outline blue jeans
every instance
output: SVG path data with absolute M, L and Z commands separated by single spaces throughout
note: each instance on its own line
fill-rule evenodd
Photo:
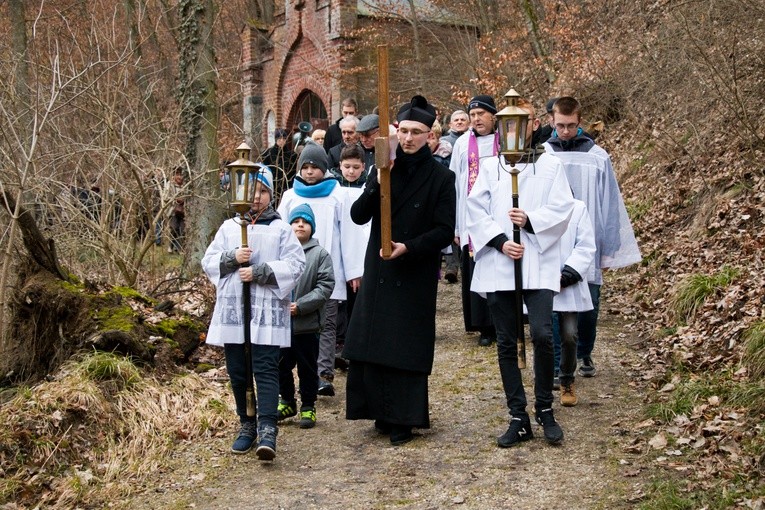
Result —
M 579 314 L 576 312 L 554 312 L 552 320 L 554 359 L 554 369 L 556 373 L 560 373 L 561 384 L 571 384 L 574 380 L 577 361 L 578 325 L 578 318 Z
M 510 416 L 523 418 L 528 416 L 526 409 L 527 402 L 522 380 L 522 375 L 517 363 L 517 345 L 515 307 L 515 291 L 501 291 L 487 294 L 487 303 L 493 317 L 497 333 L 498 362 Z M 553 383 L 552 311 L 553 292 L 547 289 L 523 291 L 523 296 L 528 312 L 531 339 L 534 347 L 535 407 L 537 412 L 552 407 L 553 399 L 552 389 Z
M 257 420 L 260 426 L 267 425 L 276 426 L 279 391 L 279 368 L 280 346 L 258 345 L 253 344 L 251 360 L 256 389 L 256 406 Z M 244 349 L 244 344 L 224 344 L 227 370 L 229 375 L 236 405 L 236 411 L 242 423 L 256 420 L 247 416 L 246 411 L 246 385 Z
M 591 356 L 593 350 L 596 337 L 596 329 L 599 311 L 601 285 L 592 284 L 588 284 L 589 289 L 594 309 L 590 311 L 579 313 L 578 324 L 579 340 L 577 348 L 577 358 L 580 359 Z

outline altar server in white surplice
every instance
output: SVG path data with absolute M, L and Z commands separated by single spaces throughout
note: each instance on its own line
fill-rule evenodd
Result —
M 497 439 L 500 447 L 514 446 L 533 437 L 526 406 L 527 401 L 517 360 L 515 260 L 522 260 L 523 299 L 527 309 L 531 335 L 534 347 L 535 407 L 537 421 L 543 426 L 545 439 L 552 444 L 561 442 L 564 434 L 552 415 L 553 366 L 552 325 L 553 295 L 560 291 L 560 271 L 561 265 L 560 240 L 566 231 L 574 206 L 574 201 L 560 161 L 552 155 L 529 154 L 525 162 L 518 163 L 519 207 L 513 209 L 510 167 L 500 155 L 485 162 L 467 200 L 467 226 L 475 252 L 475 269 L 470 290 L 485 295 L 497 332 L 498 361 L 510 416 L 509 429 Z M 521 227 L 521 243 L 517 244 L 511 240 L 514 223 Z M 521 104 L 523 108 L 533 114 L 531 104 Z M 527 140 L 531 137 L 532 123 L 528 122 Z

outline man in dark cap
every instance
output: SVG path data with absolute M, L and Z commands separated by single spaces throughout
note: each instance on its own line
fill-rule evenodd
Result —
M 351 218 L 357 225 L 371 221 L 371 232 L 366 252 L 363 277 L 347 333 L 343 357 L 350 360 L 347 382 L 346 419 L 372 419 L 379 433 L 389 435 L 392 445 L 404 444 L 413 438 L 412 428 L 429 428 L 428 381 L 434 358 L 436 298 L 441 250 L 450 244 L 454 234 L 455 204 L 454 174 L 435 161 L 427 143 L 428 134 L 436 118 L 435 110 L 423 96 L 415 96 L 397 114 L 398 125 L 396 157 L 390 177 L 392 241 L 392 255 L 386 259 L 382 258 L 380 192 L 376 170 L 371 172 L 363 194 L 351 206 Z
M 291 149 L 288 143 L 289 131 L 283 128 L 277 128 L 274 133 L 275 143 L 261 154 L 261 162 L 269 167 L 273 174 L 274 194 L 274 203 L 279 203 L 281 197 L 284 191 L 288 189 L 295 175 L 297 156 Z
M 374 163 L 375 158 L 374 153 L 375 149 L 374 142 L 379 132 L 379 116 L 376 114 L 368 114 L 362 118 L 358 125 L 356 130 L 359 136 L 359 140 L 365 153 L 365 170 L 368 174 L 369 170 Z
M 493 98 L 487 95 L 477 95 L 470 100 L 467 109 L 472 124 L 466 136 L 462 136 L 454 143 L 450 168 L 456 174 L 457 204 L 457 214 L 454 244 L 460 246 L 462 271 L 462 298 L 464 322 L 466 331 L 478 331 L 480 334 L 478 342 L 480 346 L 488 346 L 496 340 L 496 333 L 487 304 L 485 299 L 470 290 L 472 276 L 475 263 L 473 256 L 473 248 L 467 227 L 466 204 L 467 197 L 481 169 L 482 161 L 498 154 L 499 140 L 495 128 L 497 108 Z
M 552 120 L 553 112 L 553 107 L 558 98 L 559 97 L 551 97 L 546 104 L 546 111 L 547 115 L 540 128 L 534 131 L 532 137 L 531 144 L 532 148 L 544 143 L 551 137 L 554 129 Z

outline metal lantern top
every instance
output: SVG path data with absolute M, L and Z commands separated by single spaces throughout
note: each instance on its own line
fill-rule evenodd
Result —
M 505 95 L 507 106 L 496 114 L 498 121 L 498 128 L 500 143 L 500 152 L 508 163 L 513 164 L 518 163 L 525 153 L 527 142 L 526 137 L 527 125 L 529 121 L 530 113 L 517 105 L 521 97 L 514 89 L 510 89 Z
M 242 143 L 236 150 L 237 156 L 237 160 L 227 165 L 230 180 L 229 197 L 230 205 L 238 214 L 243 215 L 248 212 L 252 205 L 257 174 L 260 170 L 260 166 L 249 160 L 251 149 L 246 143 Z

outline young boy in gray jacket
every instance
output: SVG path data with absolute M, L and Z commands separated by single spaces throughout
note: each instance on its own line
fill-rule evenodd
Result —
M 282 420 L 298 415 L 293 369 L 297 366 L 301 404 L 299 428 L 313 428 L 316 423 L 316 403 L 318 387 L 317 368 L 317 359 L 319 352 L 319 335 L 325 323 L 325 306 L 333 291 L 335 283 L 332 260 L 329 254 L 313 236 L 315 229 L 315 219 L 311 206 L 305 203 L 292 208 L 289 215 L 289 222 L 305 253 L 306 260 L 305 269 L 296 286 L 290 308 L 292 323 L 291 347 L 282 349 L 279 365 L 280 400 L 278 408 L 278 419 Z

